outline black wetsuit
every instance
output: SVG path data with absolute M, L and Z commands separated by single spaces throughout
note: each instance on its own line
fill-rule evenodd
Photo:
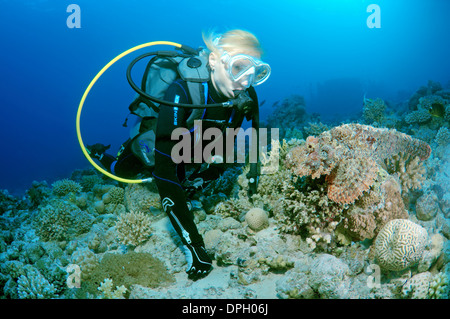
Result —
M 155 169 L 153 173 L 161 198 L 163 205 L 170 205 L 172 214 L 168 212 L 173 225 L 184 242 L 189 241 L 195 245 L 203 245 L 203 240 L 198 232 L 191 213 L 188 208 L 186 195 L 181 183 L 185 177 L 185 170 L 184 163 L 175 164 L 170 156 L 173 146 L 180 141 L 170 139 L 174 129 L 181 127 L 188 128 L 186 122 L 193 109 L 183 108 L 176 108 L 162 105 L 160 109 L 156 134 L 155 157 Z M 226 125 L 232 128 L 237 128 L 241 126 L 245 116 L 242 112 L 238 112 L 233 108 L 216 107 L 218 108 L 206 108 L 201 115 L 203 131 L 211 127 L 216 127 L 220 129 L 225 129 Z M 186 83 L 182 80 L 178 80 L 171 85 L 166 93 L 165 100 L 170 101 L 175 101 L 175 99 L 180 103 L 184 103 L 191 104 L 192 102 L 188 92 Z M 226 102 L 229 99 L 219 96 L 211 82 L 208 86 L 208 93 L 207 104 Z M 248 119 L 258 116 L 258 105 L 256 93 L 251 86 L 248 93 L 255 103 L 252 113 L 248 115 Z M 193 141 L 195 132 L 198 128 L 190 128 L 192 139 Z M 183 233 L 183 229 L 188 232 L 189 238 L 183 237 Z M 183 228 L 180 229 L 179 221 Z M 209 142 L 203 142 L 204 145 Z M 196 152 L 193 149 L 192 154 Z M 220 122 L 224 121 L 225 125 Z M 171 200 L 164 200 L 167 198 Z

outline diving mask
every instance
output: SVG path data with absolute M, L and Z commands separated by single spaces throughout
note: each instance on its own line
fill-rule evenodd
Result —
M 231 78 L 234 82 L 238 82 L 242 83 L 247 81 L 246 87 L 259 85 L 266 81 L 270 75 L 271 71 L 270 66 L 266 63 L 249 55 L 243 54 L 238 54 L 231 57 L 225 50 L 221 57 L 222 62 L 227 66 L 227 70 Z

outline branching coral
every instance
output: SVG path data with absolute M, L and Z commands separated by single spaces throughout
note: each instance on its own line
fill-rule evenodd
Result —
M 330 128 L 329 126 L 321 122 L 308 122 L 307 125 L 303 127 L 303 130 L 307 137 L 308 136 L 312 135 L 314 136 L 319 135 L 323 132 L 329 130 Z
M 419 104 L 420 104 L 420 99 L 423 97 L 429 96 L 434 94 L 442 96 L 443 96 L 441 92 L 446 90 L 442 90 L 442 85 L 438 82 L 436 82 L 429 80 L 427 84 L 427 86 L 421 86 L 411 97 L 408 103 L 411 110 L 415 110 L 417 109 Z
M 145 214 L 141 212 L 128 212 L 130 213 L 121 214 L 118 219 L 115 226 L 118 234 L 118 238 L 123 244 L 136 246 L 148 239 L 151 232 L 150 226 L 151 222 L 150 218 Z
M 401 152 L 384 161 L 388 172 L 393 175 L 395 175 L 399 178 L 403 191 L 406 192 L 416 189 L 420 189 L 425 179 L 426 170 L 419 158 L 420 157 L 410 157 L 407 153 Z
M 430 282 L 429 291 L 428 289 L 429 298 L 434 299 L 448 299 L 448 293 L 449 279 L 447 274 L 443 272 L 441 272 L 434 276 Z
M 79 235 L 88 231 L 92 225 L 93 217 L 88 213 L 79 209 L 76 205 L 69 203 L 58 198 L 49 201 L 47 205 L 40 208 L 39 212 L 35 217 L 35 228 L 38 234 L 43 241 L 56 240 L 68 240 L 75 236 Z
M 112 283 L 121 289 L 116 293 L 124 292 L 122 286 L 128 290 L 131 290 L 131 286 L 137 284 L 146 287 L 155 288 L 166 283 L 174 282 L 174 276 L 169 274 L 164 264 L 158 259 L 147 253 L 133 252 L 127 252 L 126 254 L 108 253 L 104 254 L 99 264 L 91 271 L 89 275 L 82 283 L 90 293 L 95 294 L 99 293 L 99 284 L 103 281 L 105 290 L 112 289 Z M 112 281 L 110 283 L 108 279 L 105 283 L 106 277 Z M 106 296 L 103 292 L 102 296 Z
M 272 140 L 271 145 L 272 147 L 270 151 L 266 153 L 267 152 L 262 153 L 260 158 L 261 166 L 261 174 L 272 174 L 276 173 L 279 169 L 280 159 L 280 153 L 281 145 L 279 141 L 277 140 Z
M 364 99 L 363 114 L 363 119 L 368 123 L 376 122 L 380 124 L 384 118 L 384 113 L 386 108 L 386 104 L 385 103 L 381 98 L 378 98 L 374 100 L 372 99 Z
M 105 204 L 109 204 L 107 203 L 114 204 L 123 204 L 124 202 L 124 189 L 120 187 L 112 187 L 107 193 L 103 195 L 102 199 Z
M 124 295 L 127 291 L 126 287 L 122 285 L 120 286 L 116 286 L 114 290 L 113 287 L 113 281 L 109 278 L 105 278 L 105 280 L 99 285 L 98 289 L 101 293 L 100 297 L 98 298 L 105 299 L 124 299 Z
M 433 277 L 430 272 L 424 272 L 415 275 L 411 278 L 403 285 L 402 290 L 402 298 L 419 299 L 429 299 L 429 293 L 430 283 Z
M 47 299 L 56 297 L 56 290 L 53 284 L 50 284 L 46 278 L 37 270 L 33 267 L 30 266 L 26 271 L 26 274 L 19 277 L 17 282 L 18 284 L 17 292 L 20 299 Z
M 450 144 L 450 130 L 446 127 L 441 127 L 436 135 L 435 140 L 438 145 L 442 146 L 446 146 Z
M 422 273 L 416 274 L 405 283 L 402 288 L 402 297 L 406 298 L 415 299 L 436 299 L 447 298 L 445 296 L 448 284 L 448 279 L 446 274 L 442 272 L 435 275 L 427 271 Z
M 215 212 L 218 214 L 222 215 L 224 217 L 231 217 L 237 220 L 240 220 L 241 214 L 242 214 L 252 208 L 251 204 L 248 200 L 236 198 L 232 198 L 219 203 L 218 203 L 216 207 L 215 208 Z
M 80 184 L 82 187 L 84 192 L 85 191 L 91 191 L 94 187 L 96 184 L 101 185 L 103 182 L 102 178 L 98 175 L 96 174 L 92 174 L 94 175 L 83 175 L 81 178 Z
M 406 115 L 405 120 L 406 123 L 411 124 L 419 123 L 419 124 L 428 122 L 432 117 L 430 113 L 426 110 L 424 109 L 420 109 L 415 111 L 414 111 Z
M 283 196 L 280 200 L 281 204 L 275 216 L 283 223 L 280 229 L 283 232 L 300 235 L 304 235 L 310 247 L 314 249 L 318 246 L 325 246 L 331 242 L 334 237 L 334 232 L 338 224 L 342 219 L 344 214 L 345 208 L 343 204 L 336 203 L 330 200 L 326 195 L 326 186 L 323 181 L 312 183 L 307 181 L 302 185 L 296 185 L 291 181 L 285 181 L 283 191 Z
M 405 122 L 409 124 L 413 124 L 417 123 L 420 124 L 425 123 L 430 121 L 434 118 L 439 118 L 439 121 L 448 120 L 448 111 L 450 111 L 449 106 L 450 105 L 449 100 L 443 97 L 443 96 L 447 96 L 444 91 L 439 91 L 434 94 L 427 95 L 419 98 L 419 102 L 417 105 L 417 110 L 414 111 L 406 115 Z M 442 97 L 436 93 L 440 92 L 444 92 Z
M 137 211 L 148 212 L 153 207 L 158 209 L 161 208 L 160 197 L 156 189 L 153 185 L 143 184 L 129 184 L 125 189 L 125 205 L 129 211 Z
M 367 191 L 374 182 L 374 177 L 379 165 L 386 159 L 400 152 L 404 152 L 413 157 L 417 156 L 422 160 L 427 159 L 431 152 L 430 146 L 426 143 L 399 132 L 394 129 L 376 128 L 367 125 L 347 124 L 332 129 L 323 133 L 318 137 L 311 136 L 306 139 L 306 143 L 291 150 L 286 159 L 286 164 L 297 177 L 310 176 L 315 179 L 323 175 L 327 175 L 328 193 L 329 198 L 338 203 L 352 203 L 366 191 Z
M 65 179 L 54 182 L 52 185 L 53 193 L 59 196 L 64 196 L 72 192 L 75 193 L 81 192 L 82 188 L 80 184 L 72 180 L 68 179 Z
M 81 270 L 81 279 L 83 280 L 87 279 L 94 270 L 98 265 L 99 261 L 97 255 L 88 248 L 86 247 L 78 247 L 71 256 L 70 260 L 71 264 L 79 266 Z
M 431 110 L 434 108 L 440 107 L 444 108 L 447 103 L 446 98 L 445 100 L 442 96 L 435 94 L 431 94 L 433 95 L 428 95 L 420 98 L 419 100 L 418 109 Z

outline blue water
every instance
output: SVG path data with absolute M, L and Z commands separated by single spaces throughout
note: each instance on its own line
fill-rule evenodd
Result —
M 363 95 L 397 101 L 406 101 L 417 88 L 431 80 L 447 85 L 450 79 L 449 1 L 378 0 L 252 1 L 239 0 L 153 1 L 32 0 L 26 1 L 1 0 L 0 5 L 0 57 L 2 81 L 0 87 L 0 128 L 1 138 L 0 175 L 0 189 L 8 189 L 10 193 L 21 196 L 34 180 L 51 182 L 69 176 L 74 169 L 91 167 L 79 148 L 75 128 L 75 119 L 79 102 L 90 81 L 103 66 L 120 53 L 136 45 L 157 40 L 173 41 L 194 46 L 202 45 L 201 32 L 215 29 L 220 32 L 233 28 L 247 29 L 259 37 L 265 51 L 264 59 L 271 65 L 273 73 L 268 82 L 257 88 L 260 100 L 267 100 L 262 109 L 263 118 L 272 111 L 271 104 L 292 94 L 304 95 L 308 111 L 321 113 L 324 120 L 349 116 L 361 111 Z M 98 142 L 111 143 L 114 152 L 127 137 L 128 131 L 121 126 L 127 114 L 127 108 L 134 95 L 125 78 L 125 70 L 132 56 L 121 60 L 105 73 L 94 86 L 83 108 L 81 130 L 85 144 Z M 66 21 L 69 15 L 66 8 L 73 3 L 79 5 L 81 12 L 81 28 L 68 28 Z M 373 2 L 381 9 L 381 28 L 369 28 L 366 21 L 370 14 L 366 9 Z

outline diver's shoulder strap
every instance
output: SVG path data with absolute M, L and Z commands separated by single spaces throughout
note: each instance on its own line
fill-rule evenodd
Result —
M 204 49 L 197 56 L 193 56 L 182 60 L 177 67 L 181 78 L 186 82 L 193 105 L 203 105 L 207 103 L 208 88 L 207 83 L 210 78 L 210 74 L 208 66 L 208 55 Z M 204 113 L 204 109 L 193 109 L 186 122 L 188 128 L 192 127 L 195 120 L 200 119 Z

